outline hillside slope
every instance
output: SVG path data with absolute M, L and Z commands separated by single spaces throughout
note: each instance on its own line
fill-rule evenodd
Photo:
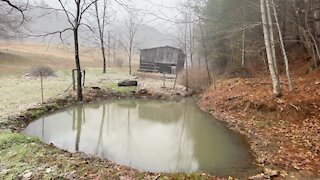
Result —
M 271 80 L 268 74 L 256 76 L 253 78 L 237 78 L 218 81 L 216 89 L 212 87 L 202 94 L 199 103 L 202 109 L 212 114 L 223 121 L 227 122 L 231 128 L 241 133 L 246 135 L 249 139 L 251 146 L 257 157 L 259 163 L 267 166 L 276 167 L 288 171 L 313 172 L 318 179 L 320 172 L 320 71 L 320 67 L 311 73 L 307 73 L 308 68 L 312 63 L 309 57 L 305 56 L 302 52 L 291 53 L 291 57 L 296 57 L 290 62 L 295 90 L 291 93 L 288 89 L 287 80 L 285 76 L 281 76 L 281 83 L 283 90 L 283 96 L 279 98 L 273 97 Z M 307 177 L 309 180 L 313 175 Z

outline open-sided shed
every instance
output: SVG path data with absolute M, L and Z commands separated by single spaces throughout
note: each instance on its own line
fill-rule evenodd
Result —
M 174 74 L 184 69 L 185 57 L 186 57 L 182 50 L 174 47 L 168 46 L 164 46 L 166 47 L 159 47 L 148 49 L 141 49 L 140 52 L 140 66 L 139 71 L 146 72 L 158 72 L 163 73 Z

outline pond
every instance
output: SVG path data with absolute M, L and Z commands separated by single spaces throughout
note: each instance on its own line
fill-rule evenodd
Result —
M 169 101 L 116 100 L 95 104 L 79 105 L 42 118 L 30 124 L 24 131 L 26 134 L 38 137 L 44 142 L 72 152 L 79 151 L 109 159 L 119 164 L 133 167 L 142 171 L 157 172 L 204 172 L 222 176 L 230 175 L 237 176 L 244 176 L 254 169 L 253 158 L 243 138 L 225 128 L 225 126 L 216 120 L 210 115 L 201 111 L 194 101 L 173 102 Z

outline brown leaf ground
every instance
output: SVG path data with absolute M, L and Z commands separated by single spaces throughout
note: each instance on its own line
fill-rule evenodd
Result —
M 294 78 L 295 89 L 293 92 L 289 92 L 286 87 L 286 79 L 282 76 L 281 81 L 283 89 L 283 95 L 280 99 L 272 97 L 270 77 L 243 79 L 231 79 L 219 82 L 216 89 L 211 88 L 202 95 L 199 101 L 201 108 L 211 113 L 219 119 L 226 121 L 232 129 L 248 136 L 253 150 L 257 157 L 258 162 L 264 165 L 277 167 L 289 171 L 295 170 L 304 171 L 310 171 L 319 175 L 320 173 L 320 76 L 320 69 L 310 74 Z

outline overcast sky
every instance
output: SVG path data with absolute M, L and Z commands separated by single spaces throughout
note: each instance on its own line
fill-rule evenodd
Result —
M 162 32 L 173 33 L 175 32 L 175 25 L 171 22 L 165 19 L 174 20 L 179 17 L 179 12 L 176 8 L 181 0 L 122 0 L 122 2 L 124 2 L 128 4 L 130 4 L 136 8 L 150 14 L 144 14 L 143 19 L 146 24 L 155 28 Z M 118 3 L 114 3 L 113 7 L 115 12 L 116 10 L 117 21 L 123 21 L 127 14 L 127 13 L 126 9 L 118 5 L 116 4 Z M 60 7 L 58 0 L 45 0 L 45 2 L 52 6 L 56 7 Z

